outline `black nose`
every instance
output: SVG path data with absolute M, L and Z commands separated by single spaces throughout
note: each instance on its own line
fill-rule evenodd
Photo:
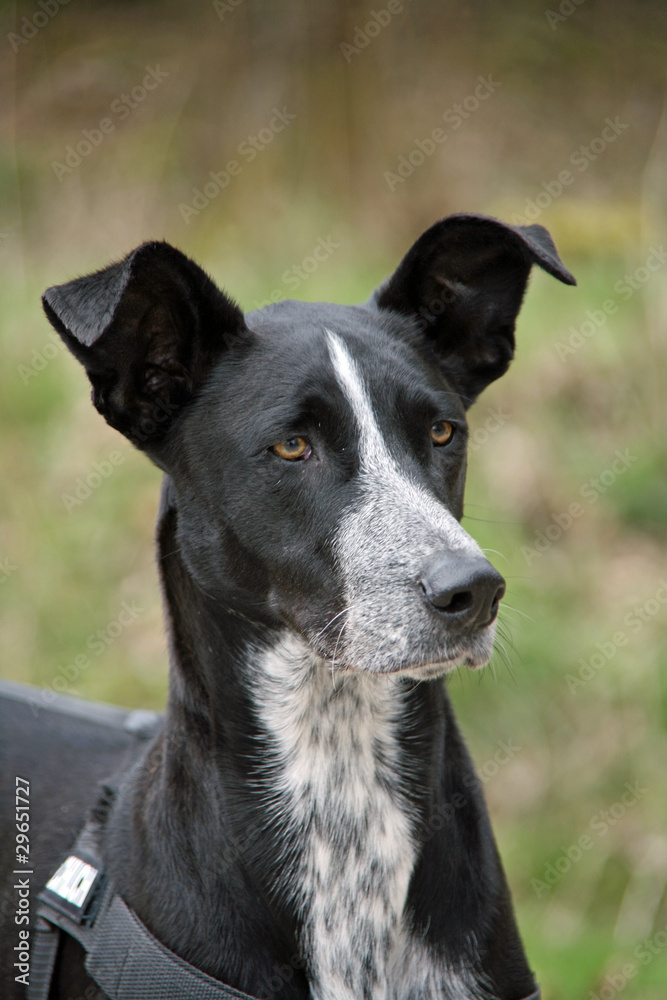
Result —
M 447 622 L 458 629 L 464 627 L 482 627 L 491 623 L 497 615 L 499 603 L 505 592 L 505 580 L 483 556 L 465 556 L 449 553 L 437 553 L 431 558 L 420 575 L 419 582 L 429 604 L 444 616 Z

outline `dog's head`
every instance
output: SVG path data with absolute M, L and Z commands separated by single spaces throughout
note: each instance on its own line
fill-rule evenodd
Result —
M 514 328 L 532 263 L 568 284 L 575 283 L 541 226 L 513 227 L 483 216 L 455 215 L 435 224 L 416 241 L 395 272 L 364 306 L 339 306 L 285 301 L 245 315 L 192 261 L 166 243 L 146 243 L 107 269 L 46 291 L 43 299 L 47 316 L 89 374 L 96 409 L 167 473 L 178 520 L 178 544 L 189 573 L 208 595 L 265 627 L 299 634 L 313 652 L 341 669 L 430 677 L 463 663 L 479 666 L 489 659 L 504 582 L 461 526 L 466 462 L 466 410 L 483 388 L 506 371 L 514 353 Z

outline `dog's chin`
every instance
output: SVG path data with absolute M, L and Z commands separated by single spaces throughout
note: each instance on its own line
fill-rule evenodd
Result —
M 356 659 L 350 655 L 352 651 L 346 648 L 344 655 L 334 660 L 327 659 L 329 669 L 335 674 L 361 674 L 377 676 L 388 676 L 419 681 L 437 679 L 460 667 L 465 667 L 472 670 L 480 670 L 488 663 L 493 651 L 495 628 L 495 622 L 466 640 L 451 644 L 447 647 L 430 652 L 418 646 L 410 658 L 403 656 L 393 658 L 388 656 L 379 661 L 373 658 L 369 661 L 364 655 Z

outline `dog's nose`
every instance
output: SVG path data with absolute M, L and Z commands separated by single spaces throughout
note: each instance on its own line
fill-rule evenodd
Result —
M 426 565 L 419 578 L 419 583 L 428 602 L 455 628 L 475 626 L 482 627 L 491 623 L 497 615 L 499 603 L 505 592 L 505 580 L 483 556 L 464 556 L 438 552 Z

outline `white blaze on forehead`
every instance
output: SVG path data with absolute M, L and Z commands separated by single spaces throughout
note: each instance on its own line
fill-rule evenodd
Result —
M 340 337 L 327 328 L 328 351 L 339 383 L 351 407 L 360 431 L 360 456 L 365 472 L 381 463 L 393 464 L 378 426 L 369 396 L 364 385 L 357 366 Z
M 420 515 L 428 521 L 431 527 L 452 550 L 480 551 L 475 543 L 444 505 L 402 471 L 391 454 L 378 424 L 371 400 L 358 367 L 341 338 L 326 328 L 329 353 L 337 379 L 353 412 L 360 433 L 359 448 L 361 471 L 366 481 L 366 495 L 372 494 L 374 486 L 386 498 L 390 497 L 395 504 L 397 513 L 409 511 Z

